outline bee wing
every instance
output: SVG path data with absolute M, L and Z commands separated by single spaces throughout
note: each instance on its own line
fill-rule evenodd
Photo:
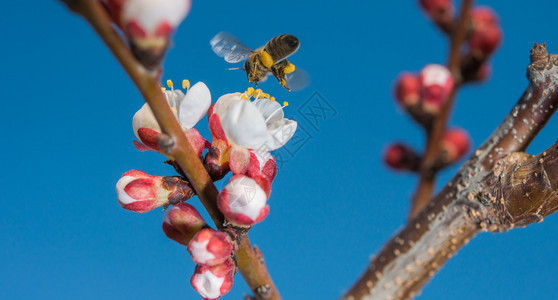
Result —
M 229 33 L 225 32 L 220 32 L 215 36 L 211 39 L 210 44 L 214 52 L 220 57 L 224 57 L 225 60 L 230 63 L 237 63 L 247 59 L 252 54 L 252 50 L 243 44 L 235 37 Z
M 305 69 L 296 68 L 294 72 L 285 75 L 285 80 L 287 84 L 287 85 L 291 90 L 296 91 L 301 90 L 307 87 L 310 83 L 310 77 L 309 73 L 304 70 Z

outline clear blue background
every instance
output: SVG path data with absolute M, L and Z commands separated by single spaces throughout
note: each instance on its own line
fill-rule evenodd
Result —
M 334 1 L 288 0 L 276 2 L 215 0 L 194 2 L 192 11 L 175 36 L 174 45 L 165 62 L 164 79 L 204 81 L 212 91 L 214 101 L 224 93 L 244 90 L 248 85 L 241 71 L 224 71 L 230 66 L 211 52 L 208 42 L 221 29 L 234 33 L 250 47 L 258 47 L 277 34 L 290 33 L 300 37 L 302 47 L 291 61 L 311 73 L 313 83 L 304 91 L 287 93 L 272 80 L 260 86 L 267 92 L 292 104 L 285 110 L 288 117 L 299 118 L 312 137 L 281 169 L 274 183 L 269 217 L 250 232 L 251 240 L 263 250 L 271 274 L 285 299 L 336 299 L 360 276 L 369 259 L 404 222 L 417 178 L 411 175 L 391 173 L 381 162 L 381 152 L 390 141 L 402 140 L 422 149 L 423 133 L 395 107 L 392 97 L 392 82 L 401 70 L 417 71 L 427 63 L 445 63 L 447 54 L 447 41 L 424 17 L 415 1 Z M 136 168 L 158 175 L 173 175 L 161 155 L 134 150 L 131 117 L 142 104 L 141 97 L 109 52 L 87 25 L 56 1 L 2 1 L 0 24 L 2 58 L 0 127 L 4 131 L 0 140 L 0 299 L 198 299 L 188 282 L 194 266 L 185 249 L 164 236 L 161 230 L 162 209 L 139 215 L 124 210 L 117 204 L 114 186 L 122 173 Z M 458 253 L 424 289 L 420 299 L 558 299 L 558 266 L 558 218 L 553 215 L 540 224 L 502 234 L 481 234 Z M 547 42 L 550 51 L 558 54 L 558 38 L 553 12 L 558 11 L 558 2 L 535 0 L 492 3 L 500 16 L 505 36 L 494 62 L 493 75 L 489 83 L 465 88 L 460 94 L 451 123 L 468 129 L 476 147 L 487 137 L 507 113 L 526 87 L 525 72 L 532 42 Z M 337 115 L 321 122 L 317 130 L 309 125 L 296 110 L 317 90 L 337 110 Z M 529 150 L 537 154 L 556 140 L 558 121 L 553 119 L 542 132 Z M 233 290 L 223 299 L 239 299 L 248 289 L 238 274 Z M 447 170 L 438 184 L 446 182 L 457 167 Z M 207 136 L 206 120 L 201 122 L 199 128 Z M 197 198 L 190 201 L 200 208 Z

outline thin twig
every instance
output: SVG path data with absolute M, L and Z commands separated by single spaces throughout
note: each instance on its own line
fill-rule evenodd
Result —
M 409 219 L 415 217 L 429 202 L 434 189 L 436 170 L 433 169 L 440 152 L 440 143 L 444 135 L 447 124 L 461 81 L 460 69 L 461 47 L 466 34 L 469 12 L 474 0 L 464 0 L 462 4 L 460 15 L 457 25 L 451 35 L 448 67 L 454 79 L 454 87 L 448 99 L 442 107 L 439 114 L 433 121 L 433 125 L 427 133 L 427 138 L 425 150 L 419 174 L 419 183 L 415 193 L 411 202 L 411 209 L 409 215 Z
M 67 0 L 63 2 L 73 11 L 83 16 L 95 30 L 128 74 L 150 107 L 163 132 L 174 140 L 174 145 L 168 154 L 175 159 L 190 181 L 201 201 L 217 227 L 222 230 L 225 218 L 217 207 L 216 202 L 218 191 L 203 165 L 189 144 L 180 125 L 169 106 L 165 96 L 161 89 L 158 78 L 144 69 L 136 60 L 122 39 L 115 31 L 107 14 L 99 2 L 92 0 Z M 254 264 L 250 262 L 259 260 L 245 236 L 239 248 L 238 266 L 242 274 L 249 274 L 253 277 L 245 279 L 253 291 L 261 286 L 252 286 L 251 283 L 255 282 L 267 284 L 271 287 L 271 298 L 256 298 L 260 299 L 281 299 L 264 264 Z

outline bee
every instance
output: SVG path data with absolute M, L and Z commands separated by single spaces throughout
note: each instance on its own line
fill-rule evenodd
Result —
M 232 68 L 227 70 L 241 69 L 245 70 L 249 83 L 255 83 L 256 87 L 258 83 L 265 81 L 271 73 L 283 87 L 290 91 L 291 89 L 298 90 L 304 88 L 308 83 L 308 78 L 307 73 L 297 68 L 286 59 L 296 52 L 300 46 L 299 40 L 293 35 L 285 34 L 277 36 L 268 41 L 265 45 L 255 50 L 250 49 L 229 33 L 221 32 L 211 39 L 210 44 L 213 50 L 218 56 L 223 57 L 228 63 L 236 63 L 245 61 L 243 68 Z

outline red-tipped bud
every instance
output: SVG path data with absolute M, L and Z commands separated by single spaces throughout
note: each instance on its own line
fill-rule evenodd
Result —
M 475 80 L 476 81 L 487 81 L 490 76 L 492 72 L 492 68 L 490 63 L 488 62 L 484 62 L 479 68 L 476 75 Z
M 139 61 L 148 69 L 155 69 L 161 62 L 168 47 L 171 36 L 174 31 L 186 16 L 190 10 L 191 4 L 191 0 L 103 0 L 108 3 L 107 7 L 111 16 L 116 20 L 126 36 L 129 42 L 131 50 Z
M 149 175 L 143 171 L 133 170 L 122 175 L 121 179 L 117 182 L 116 187 L 118 202 L 123 208 L 139 213 L 143 213 L 160 206 L 177 203 L 187 200 L 193 196 L 193 192 L 186 181 L 175 177 L 164 177 Z
M 421 99 L 423 107 L 423 110 L 429 113 L 434 114 L 438 113 L 450 94 L 454 86 L 453 76 L 445 66 L 433 64 L 430 64 L 423 68 L 420 74 L 421 95 Z
M 190 253 L 194 262 L 200 265 L 209 265 L 211 266 L 220 264 L 229 258 L 232 252 L 233 248 L 232 242 L 229 236 L 225 233 L 210 228 L 206 228 L 198 232 L 188 245 L 188 250 Z
M 420 4 L 423 9 L 429 14 L 435 14 L 440 11 L 452 11 L 453 9 L 453 1 L 451 0 L 419 0 Z
M 250 226 L 263 220 L 267 215 L 270 207 L 266 204 L 268 196 L 264 189 L 253 179 L 244 175 L 235 175 L 218 196 L 217 201 L 218 206 L 221 211 L 230 222 L 239 225 Z
M 467 152 L 470 146 L 470 139 L 466 131 L 462 129 L 458 128 L 454 128 L 447 131 L 444 136 L 442 140 L 441 145 L 444 156 L 446 163 L 450 163 L 458 160 L 464 156 Z
M 502 34 L 497 15 L 490 7 L 476 7 L 471 13 L 472 31 L 469 40 L 470 48 L 472 52 L 482 56 L 487 56 L 493 53 L 494 51 L 499 45 L 501 41 Z
M 406 107 L 414 105 L 418 103 L 420 99 L 420 82 L 418 76 L 414 74 L 405 72 L 400 75 L 397 81 L 395 88 L 395 96 L 398 102 L 402 105 Z
M 403 144 L 393 144 L 389 145 L 384 154 L 384 160 L 387 165 L 392 168 L 398 170 L 418 170 L 420 162 L 420 158 L 414 150 Z
M 194 273 L 191 279 L 191 284 L 195 290 L 199 293 L 202 298 L 206 300 L 213 300 L 218 299 L 230 291 L 233 284 L 234 273 L 236 271 L 234 263 L 231 258 L 223 263 L 215 266 L 207 266 L 197 265 Z
M 420 5 L 425 12 L 435 23 L 440 24 L 446 25 L 451 23 L 453 15 L 453 11 L 454 9 L 452 0 L 419 0 Z
M 163 220 L 162 229 L 167 237 L 183 245 L 187 246 L 190 241 L 194 236 L 197 233 L 206 226 L 206 223 L 194 207 L 186 203 L 178 203 L 166 211 Z

